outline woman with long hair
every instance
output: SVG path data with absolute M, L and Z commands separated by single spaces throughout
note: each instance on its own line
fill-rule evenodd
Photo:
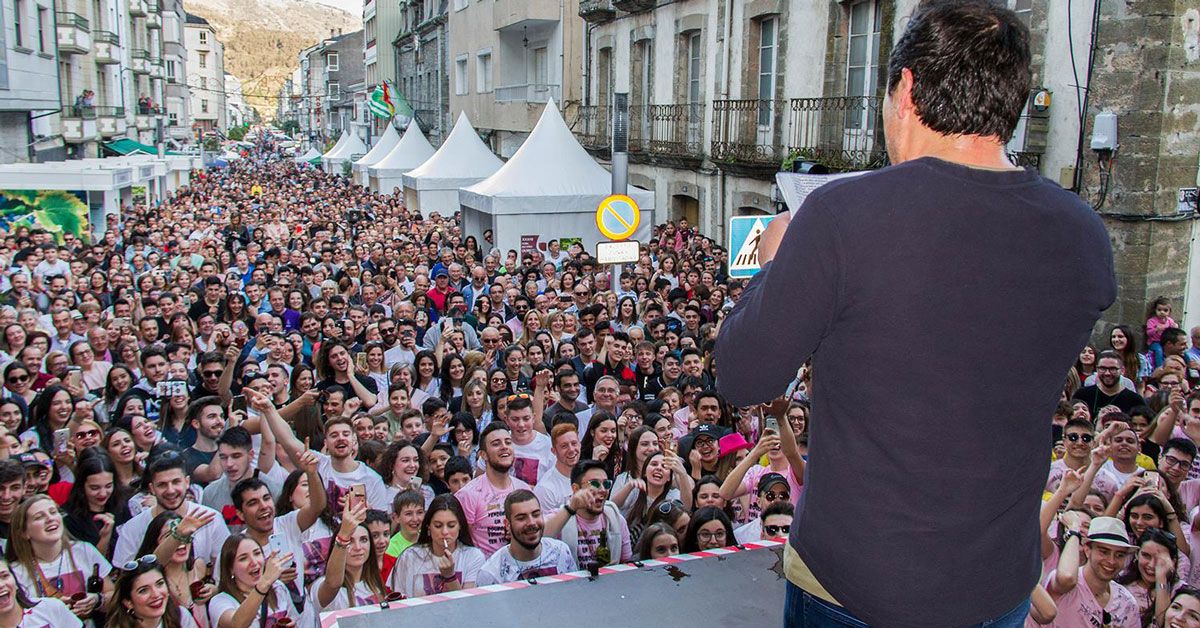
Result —
M 17 360 L 4 367 L 4 384 L 3 397 L 8 398 L 20 399 L 27 408 L 31 406 L 37 394 L 33 387 L 35 372 Z
M 651 454 L 660 451 L 660 444 L 657 436 L 652 428 L 643 425 L 636 428 L 630 436 L 625 459 L 624 470 L 614 479 L 611 500 L 620 508 L 623 515 L 628 516 L 645 483 L 640 473 L 644 463 Z
M 340 527 L 327 560 L 325 574 L 311 584 L 311 597 L 316 611 L 321 613 L 353 607 L 380 603 L 386 599 L 387 593 L 380 571 L 380 558 L 373 543 L 366 522 L 368 509 L 366 503 L 346 500 Z
M 1138 550 L 1134 559 L 1116 579 L 1117 583 L 1124 585 L 1137 601 L 1143 625 L 1157 625 L 1161 626 L 1173 591 L 1182 584 L 1177 567 L 1179 563 L 1179 552 L 1174 535 L 1159 528 L 1148 528 L 1137 540 Z
M 107 374 L 102 395 L 104 409 L 109 416 L 114 412 L 119 399 L 136 384 L 137 379 L 130 368 L 122 364 L 114 364 Z
M 325 507 L 313 525 L 301 531 L 301 553 L 304 559 L 304 582 L 314 582 L 325 570 L 325 565 L 337 526 L 330 508 Z M 278 518 L 294 511 L 300 510 L 309 505 L 311 487 L 308 476 L 303 470 L 297 469 L 289 474 L 282 487 L 279 496 L 276 500 L 276 517 Z M 320 491 L 324 488 L 317 485 L 316 490 Z
M 14 575 L 23 588 L 39 597 L 55 597 L 68 604 L 71 611 L 82 619 L 90 619 L 103 603 L 103 599 L 112 594 L 112 585 L 106 579 L 102 592 L 90 592 L 86 590 L 88 578 L 94 575 L 105 579 L 112 568 L 107 559 L 90 543 L 75 541 L 66 531 L 62 515 L 57 505 L 48 495 L 36 494 L 22 502 L 12 514 L 10 535 L 5 554 Z
M 83 625 L 80 620 L 60 599 L 48 597 L 31 599 L 18 582 L 8 562 L 0 558 L 0 626 L 53 626 L 57 628 L 77 628 Z
M 4 326 L 3 335 L 0 335 L 0 357 L 6 363 L 16 360 L 20 352 L 25 346 L 27 341 L 28 335 L 24 328 L 19 324 L 14 322 Z
M 142 556 L 153 554 L 162 567 L 171 599 L 202 627 L 209 626 L 205 604 L 216 592 L 215 582 L 209 577 L 209 566 L 203 561 L 195 559 L 191 538 L 195 532 L 215 519 L 217 513 L 198 509 L 184 517 L 167 510 L 153 518 L 148 526 L 137 555 Z
M 72 343 L 68 350 L 68 356 L 72 365 L 79 367 L 81 374 L 81 382 L 85 391 L 96 391 L 103 388 L 109 371 L 112 367 L 111 363 L 97 359 L 90 345 L 87 340 L 79 340 Z
M 190 614 L 183 612 L 171 597 L 164 569 L 153 555 L 145 555 L 140 558 L 121 566 L 115 582 L 114 593 L 106 609 L 106 625 L 118 628 L 144 628 L 148 626 L 167 628 L 200 628 Z
M 309 439 L 310 445 L 314 450 L 320 451 L 323 447 L 324 442 L 323 423 L 319 410 L 315 404 L 308 404 L 302 403 L 291 405 L 313 388 L 316 382 L 315 373 L 312 369 L 306 366 L 301 365 L 294 368 L 289 378 L 289 403 L 288 408 L 293 412 L 283 413 L 285 419 L 289 422 L 298 438 L 302 440 Z
M 1108 508 L 1107 516 L 1119 516 L 1125 524 L 1131 539 L 1139 539 L 1149 528 L 1157 528 L 1165 530 L 1175 535 L 1181 558 L 1179 568 L 1180 573 L 1188 573 L 1190 568 L 1190 545 L 1184 536 L 1179 517 L 1169 500 L 1156 491 L 1137 494 L 1121 507 L 1119 499 L 1113 499 Z M 1119 508 L 1119 515 L 1112 511 Z M 1120 489 L 1115 496 L 1121 496 Z
M 616 313 L 611 322 L 611 327 L 612 331 L 628 332 L 629 328 L 639 326 L 639 323 L 635 298 L 627 295 L 620 298 L 616 309 Z
M 74 400 L 65 387 L 58 385 L 51 385 L 42 390 L 35 399 L 30 412 L 30 428 L 20 435 L 22 442 L 31 442 L 48 453 L 53 451 L 53 435 L 55 431 L 66 428 L 74 409 Z
M 120 427 L 109 427 L 101 446 L 108 455 L 115 473 L 114 477 L 115 483 L 121 492 L 129 491 L 136 492 L 134 487 L 138 484 L 142 472 L 144 457 L 140 457 L 133 436 L 129 429 Z
M 447 403 L 451 402 L 454 398 L 462 395 L 466 370 L 464 359 L 458 354 L 450 353 L 443 357 L 440 371 L 438 391 L 441 399 Z
M 422 350 L 415 355 L 412 367 L 413 375 L 413 389 L 422 391 L 432 397 L 439 395 L 441 383 L 437 376 L 438 368 L 436 354 L 431 350 Z
M 1148 358 L 1140 352 L 1137 337 L 1129 325 L 1117 325 L 1110 331 L 1109 342 L 1110 348 L 1120 354 L 1125 376 L 1133 382 L 1137 391 L 1141 390 L 1145 380 L 1152 374 L 1153 369 Z
M 618 434 L 617 419 L 613 414 L 605 411 L 597 411 L 591 417 L 581 441 L 581 460 L 597 460 L 604 463 L 610 477 L 616 474 L 616 469 L 622 456 L 617 440 Z
M 402 439 L 391 443 L 387 447 L 376 470 L 384 482 L 390 504 L 397 494 L 406 490 L 417 490 L 424 494 L 427 504 L 433 499 L 434 493 L 427 483 L 427 473 L 424 452 L 410 440 Z
M 488 398 L 487 384 L 482 379 L 471 379 L 464 385 L 459 408 L 460 412 L 465 412 L 471 415 L 475 422 L 476 428 L 481 432 L 492 419 L 491 405 Z
M 626 517 L 631 536 L 631 542 L 635 542 L 641 531 L 649 522 L 651 514 L 663 503 L 678 501 L 682 504 L 685 510 L 691 511 L 692 482 L 680 458 L 672 452 L 663 452 L 656 449 L 648 454 L 642 464 L 640 475 L 641 479 L 637 480 L 639 491 Z
M 196 430 L 187 419 L 187 411 L 190 400 L 186 381 L 172 380 L 177 382 L 183 386 L 176 386 L 178 394 L 168 395 L 161 405 L 159 413 L 159 428 L 164 440 L 185 449 L 192 446 L 196 440 Z
M 293 556 L 290 552 L 281 555 L 273 551 L 267 555 L 259 543 L 245 534 L 235 534 L 228 537 L 222 547 L 218 561 L 220 573 L 217 583 L 218 592 L 208 603 L 209 619 L 216 628 L 266 627 L 278 624 L 281 619 L 288 618 L 294 623 L 300 618 L 285 585 L 278 580 Z
M 79 458 L 75 471 L 75 478 L 63 507 L 65 514 L 64 520 L 67 530 L 73 538 L 92 544 L 105 556 L 110 556 L 115 544 L 118 526 L 123 524 L 129 518 L 126 504 L 129 494 L 117 484 L 114 465 L 105 453 L 94 450 L 87 450 Z
M 634 549 L 634 553 L 639 561 L 659 559 L 679 553 L 680 542 L 673 527 L 666 522 L 659 522 L 647 526 Z
M 473 587 L 486 557 L 472 543 L 465 515 L 457 499 L 451 493 L 436 496 L 426 511 L 417 542 L 400 555 L 393 568 L 389 582 L 389 588 L 408 597 L 431 595 Z
M 683 553 L 690 553 L 724 547 L 736 542 L 731 521 L 723 511 L 714 507 L 705 507 L 697 510 L 692 516 L 683 544 Z

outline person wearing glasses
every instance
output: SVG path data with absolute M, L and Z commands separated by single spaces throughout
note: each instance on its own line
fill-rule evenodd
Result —
M 511 536 L 511 542 L 490 556 L 481 568 L 476 582 L 478 586 L 511 582 L 544 576 L 568 573 L 578 569 L 572 549 L 562 541 L 544 536 L 545 526 L 542 507 L 534 493 L 527 490 L 516 490 L 507 496 L 504 503 L 505 522 Z
M 754 519 L 735 529 L 735 537 L 738 543 L 750 542 L 762 538 L 772 538 L 762 536 L 765 517 L 764 513 L 772 504 L 782 504 L 788 507 L 788 514 L 794 506 L 792 488 L 786 477 L 778 473 L 769 472 L 759 477 L 756 494 L 755 509 L 758 514 Z
M 1098 417 L 1100 409 L 1112 405 L 1127 413 L 1135 407 L 1145 404 L 1145 400 L 1137 393 L 1124 388 L 1121 384 L 1120 378 L 1125 372 L 1120 354 L 1109 349 L 1100 353 L 1097 359 L 1095 384 L 1081 387 L 1075 393 L 1071 399 L 1087 402 L 1091 416 Z
M 1111 628 L 1140 628 L 1142 624 L 1137 601 L 1127 588 L 1116 581 L 1138 548 L 1130 542 L 1125 526 L 1120 520 L 1110 517 L 1097 517 L 1091 521 L 1085 541 L 1077 513 L 1068 511 L 1060 516 L 1059 523 L 1065 530 L 1064 535 L 1065 541 L 1057 569 L 1049 574 L 1044 580 L 1046 588 L 1057 606 L 1057 613 L 1054 625 L 1064 628 L 1079 626 L 1105 626 Z M 1080 546 L 1082 542 L 1086 564 L 1080 565 Z
M 47 597 L 31 598 L 20 586 L 6 560 L 0 558 L 0 626 L 53 626 L 57 628 L 78 628 L 83 624 L 60 599 Z
M 1046 493 L 1056 491 L 1067 471 L 1072 470 L 1082 474 L 1084 479 L 1083 494 L 1093 491 L 1100 493 L 1110 501 L 1120 486 L 1116 478 L 1102 467 L 1107 461 L 1108 449 L 1103 450 L 1103 456 L 1092 456 L 1092 451 L 1099 446 L 1100 436 L 1095 433 L 1093 424 L 1090 420 L 1075 418 L 1068 420 L 1063 430 L 1064 456 L 1051 464 L 1045 488 Z
M 582 460 L 572 469 L 571 476 L 573 494 L 566 504 L 546 520 L 546 535 L 560 539 L 570 547 L 579 567 L 593 571 L 604 566 L 632 560 L 632 542 L 628 526 L 617 505 L 608 499 L 612 486 L 604 463 L 594 460 Z
M 516 490 L 530 488 L 528 484 L 510 473 L 514 466 L 515 457 L 512 433 L 509 427 L 500 421 L 493 421 L 484 430 L 480 438 L 479 458 L 485 465 L 483 474 L 474 478 L 455 493 L 465 517 L 473 544 L 488 557 L 509 541 L 508 531 L 505 526 L 502 505 L 506 496 Z
M 765 540 L 781 538 L 785 539 L 789 535 L 794 515 L 794 508 L 789 502 L 773 502 L 763 510 L 760 517 L 761 529 L 760 540 Z M 735 530 L 735 538 L 739 531 Z
M 683 540 L 682 548 L 684 553 L 691 553 L 713 549 L 727 547 L 735 542 L 735 532 L 730 519 L 723 511 L 711 506 L 698 509 L 693 515 L 689 524 L 687 532 Z
M 39 494 L 28 498 L 19 505 L 12 516 L 12 535 L 5 553 L 14 575 L 23 589 L 40 598 L 53 597 L 63 601 L 75 615 L 93 625 L 94 612 L 103 607 L 104 599 L 112 595 L 112 586 L 106 579 L 103 591 L 87 591 L 87 579 L 95 574 L 104 579 L 111 570 L 111 565 L 92 544 L 73 540 L 66 531 L 62 514 L 55 502 L 47 496 Z

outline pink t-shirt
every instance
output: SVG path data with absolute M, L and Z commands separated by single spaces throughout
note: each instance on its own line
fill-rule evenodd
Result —
M 518 489 L 530 489 L 526 483 L 516 478 L 510 478 L 510 486 L 502 489 L 497 488 L 492 485 L 485 474 L 472 479 L 455 494 L 464 512 L 473 542 L 487 557 L 509 542 L 509 536 L 505 527 L 503 511 L 503 503 L 508 494 Z
M 1103 625 L 1103 615 L 1106 610 L 1111 618 L 1110 628 L 1140 628 L 1141 624 L 1137 601 L 1127 588 L 1115 582 L 1109 582 L 1110 597 L 1107 607 L 1101 607 L 1084 580 L 1084 567 L 1080 567 L 1077 585 L 1070 591 L 1055 600 L 1057 607 L 1057 615 L 1052 627 L 1057 628 L 1095 628 Z M 1055 578 L 1057 571 L 1049 574 L 1044 582 L 1049 590 L 1049 583 Z
M 1092 484 L 1092 489 L 1102 493 L 1109 502 L 1119 487 L 1116 479 L 1104 469 L 1100 469 L 1097 473 Z M 1053 461 L 1050 468 L 1045 490 L 1051 492 L 1056 491 L 1068 468 L 1063 459 Z
M 585 569 L 596 562 L 596 553 L 600 547 L 606 544 L 606 518 L 601 516 L 590 522 L 577 516 L 575 520 L 577 524 L 578 534 L 577 560 L 579 567 Z M 621 557 L 611 557 L 607 564 L 615 564 L 632 560 L 632 553 L 630 535 L 624 518 L 619 518 L 620 530 L 607 533 L 621 533 Z

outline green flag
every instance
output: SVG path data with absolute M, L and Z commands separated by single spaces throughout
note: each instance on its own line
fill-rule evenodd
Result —
M 391 118 L 395 113 L 395 108 L 389 100 L 387 93 L 384 86 L 377 86 L 371 95 L 367 105 L 369 110 L 378 117 L 383 118 Z

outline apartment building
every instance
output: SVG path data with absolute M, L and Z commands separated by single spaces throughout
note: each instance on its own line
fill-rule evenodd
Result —
M 396 60 L 396 83 L 398 91 L 408 101 L 421 128 L 431 142 L 437 145 L 449 134 L 453 121 L 450 117 L 450 82 L 449 27 L 448 12 L 451 0 L 406 0 L 401 7 L 400 27 L 393 40 L 393 47 Z
M 0 4 L 0 164 L 61 158 L 65 153 L 61 139 L 55 138 L 49 114 L 59 108 L 56 50 L 56 28 L 53 2 L 49 0 L 29 0 Z
M 166 115 L 163 105 L 166 94 L 163 27 L 164 23 L 164 4 L 162 0 L 59 0 L 56 9 L 58 52 L 58 83 L 62 108 L 58 122 L 69 155 L 77 157 L 98 156 L 101 143 L 121 138 L 129 138 L 151 146 L 160 138 Z
M 186 70 L 188 87 L 190 94 L 190 109 L 193 122 L 192 132 L 198 136 L 211 131 L 223 132 L 228 128 L 224 63 L 224 46 L 217 38 L 215 28 L 204 18 L 188 13 L 185 24 L 185 43 L 187 54 Z
M 229 128 L 245 125 L 251 118 L 250 109 L 245 101 L 240 79 L 226 71 L 224 75 L 226 98 L 226 120 Z
M 397 56 L 393 45 L 402 29 L 403 7 L 409 0 L 366 0 L 363 11 L 364 27 L 364 61 L 365 67 L 364 78 L 365 90 L 368 94 L 384 81 L 397 82 Z M 378 137 L 385 130 L 387 121 L 380 118 L 373 118 L 370 122 L 371 129 L 370 133 L 371 137 Z
M 360 30 L 349 34 L 337 33 L 333 35 L 309 55 L 310 77 L 314 104 L 321 113 L 312 120 L 326 138 L 337 138 L 344 129 L 352 128 L 357 118 L 355 103 L 356 94 L 363 90 L 364 74 L 365 70 L 362 57 L 364 31 Z M 365 138 L 365 129 L 360 132 Z
M 493 150 L 504 158 L 511 157 L 535 125 L 546 102 L 552 98 L 568 110 L 579 105 L 586 85 L 581 70 L 584 66 L 585 23 L 580 17 L 579 0 L 498 0 L 486 2 L 450 0 L 449 15 L 450 112 L 465 111 L 478 130 L 487 137 Z
M 185 32 L 186 16 L 182 0 L 162 0 L 162 56 L 165 93 L 162 105 L 166 113 L 166 125 L 165 134 L 168 145 L 181 146 L 192 141 L 191 99 L 188 86 L 187 63 L 188 57 Z

